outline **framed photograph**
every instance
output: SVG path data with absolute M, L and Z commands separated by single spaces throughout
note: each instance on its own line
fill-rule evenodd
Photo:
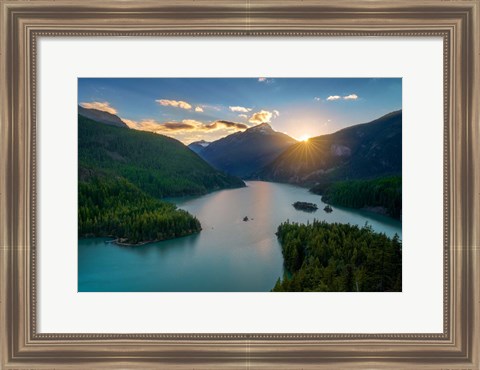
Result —
M 480 209 L 479 106 L 479 1 L 280 1 L 1 1 L 1 202 L 0 369 L 55 368 L 307 368 L 480 369 L 479 213 Z

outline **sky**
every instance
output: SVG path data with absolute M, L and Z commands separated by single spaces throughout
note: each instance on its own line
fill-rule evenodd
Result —
M 200 140 L 213 141 L 264 122 L 268 123 L 277 131 L 285 133 L 298 140 L 331 133 L 352 125 L 368 122 L 388 113 L 402 108 L 402 78 L 287 78 L 257 77 L 253 78 L 78 78 L 78 104 L 86 108 L 92 108 L 106 111 L 117 115 L 131 128 L 154 132 L 176 138 L 186 144 Z

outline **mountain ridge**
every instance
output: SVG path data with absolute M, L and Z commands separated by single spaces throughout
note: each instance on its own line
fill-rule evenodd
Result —
M 319 183 L 353 179 L 372 178 L 385 175 L 401 175 L 402 165 L 402 111 L 398 110 L 387 114 L 372 121 L 348 127 L 331 134 L 323 135 L 312 138 L 305 142 L 300 142 L 287 149 L 255 175 L 262 180 L 283 182 L 307 186 L 315 185 Z
M 96 177 L 100 174 L 107 176 L 120 177 L 124 178 L 151 196 L 158 198 L 187 195 L 198 195 L 225 188 L 241 187 L 246 185 L 240 179 L 227 175 L 216 170 L 176 139 L 159 134 L 130 129 L 124 130 L 120 127 L 103 125 L 79 114 L 78 133 L 79 181 L 86 181 L 91 177 Z
M 251 127 L 244 131 L 235 133 L 211 143 L 203 150 L 198 153 L 200 156 L 214 167 L 232 175 L 244 178 L 248 178 L 278 156 L 284 150 L 298 141 L 285 134 L 274 130 L 269 123 L 263 123 L 258 125 Z
M 89 119 L 108 125 L 118 127 L 129 128 L 129 126 L 118 116 L 114 114 L 104 111 L 96 109 L 90 108 L 85 108 L 78 104 L 78 114 L 83 116 Z

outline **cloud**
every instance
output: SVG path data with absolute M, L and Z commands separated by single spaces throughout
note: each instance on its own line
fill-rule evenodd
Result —
M 336 95 L 330 96 L 325 100 L 329 101 L 333 101 L 342 99 L 345 100 L 356 100 L 359 98 L 358 95 L 354 94 L 349 94 L 351 95 L 342 96 Z M 319 98 L 315 98 L 315 100 L 322 100 Z
M 216 111 L 220 111 L 223 109 L 219 106 L 215 105 L 210 105 L 202 104 L 202 108 L 205 109 L 211 109 Z
M 94 109 L 107 112 L 113 114 L 117 114 L 117 110 L 115 108 L 111 107 L 109 102 L 98 102 L 94 101 L 96 102 L 83 102 L 79 104 L 84 108 L 89 109 Z
M 245 114 L 240 114 L 238 115 L 240 118 L 247 119 L 248 119 L 248 116 Z
M 192 130 L 196 127 L 188 123 L 181 121 L 183 122 L 166 122 L 162 124 L 162 129 L 177 131 L 178 130 Z
M 229 106 L 229 109 L 233 112 L 238 112 L 247 113 L 253 110 L 251 109 L 253 108 L 248 108 L 240 106 Z
M 130 128 L 142 131 L 147 131 L 156 133 L 160 133 L 174 131 L 178 131 L 191 130 L 195 129 L 195 126 L 198 121 L 190 120 L 184 120 L 179 122 L 171 121 L 162 123 L 152 119 L 146 119 L 141 121 L 137 121 L 126 119 L 122 119 Z
M 181 141 L 187 145 L 192 142 L 197 141 L 201 139 L 209 141 L 214 141 L 238 131 L 242 131 L 250 127 L 243 123 L 221 120 L 217 120 L 209 122 L 203 122 L 191 119 L 185 119 L 181 121 L 174 121 L 160 122 L 153 119 L 148 119 L 137 121 L 121 118 L 131 129 L 151 132 L 168 136 Z
M 195 107 L 195 112 L 204 112 L 203 108 L 199 106 Z
M 273 113 L 275 117 L 276 117 L 280 116 L 280 112 L 277 110 L 273 110 Z
M 323 100 L 319 97 L 314 97 L 314 100 L 317 101 L 321 101 Z
M 234 122 L 223 120 L 218 120 L 206 125 L 207 129 L 218 129 L 223 128 L 239 130 L 244 130 L 248 128 L 246 124 Z
M 128 119 L 122 118 L 122 120 L 126 123 L 129 128 L 138 130 L 143 131 L 157 132 L 158 129 L 159 131 L 159 125 L 160 123 L 152 119 L 147 119 L 140 121 L 136 121 Z
M 270 84 L 274 82 L 274 79 L 270 78 L 263 77 L 259 77 L 258 80 L 258 82 L 263 83 Z
M 252 115 L 249 120 L 250 123 L 256 124 L 260 124 L 266 122 L 270 122 L 272 118 L 274 115 L 274 113 L 264 110 L 259 111 L 261 112 L 257 112 Z
M 168 106 L 189 110 L 192 108 L 192 105 L 184 101 L 171 100 L 165 99 L 159 99 L 155 101 L 163 106 Z
M 175 132 L 198 132 L 213 131 L 222 129 L 226 129 L 235 131 L 244 130 L 248 128 L 246 124 L 222 120 L 218 120 L 207 123 L 191 119 L 185 119 L 181 121 L 175 121 L 161 122 L 151 119 L 147 119 L 140 121 L 136 121 L 127 119 L 123 119 L 124 121 L 130 128 L 143 131 L 146 131 L 163 134 L 161 133 L 167 134 Z

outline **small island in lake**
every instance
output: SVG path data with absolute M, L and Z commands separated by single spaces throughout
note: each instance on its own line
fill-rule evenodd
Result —
M 293 206 L 295 209 L 304 211 L 309 212 L 314 212 L 318 209 L 317 205 L 313 203 L 303 202 L 298 201 L 294 203 Z
M 324 208 L 324 211 L 328 213 L 334 212 L 333 211 L 333 210 L 331 206 L 330 205 L 326 205 Z

